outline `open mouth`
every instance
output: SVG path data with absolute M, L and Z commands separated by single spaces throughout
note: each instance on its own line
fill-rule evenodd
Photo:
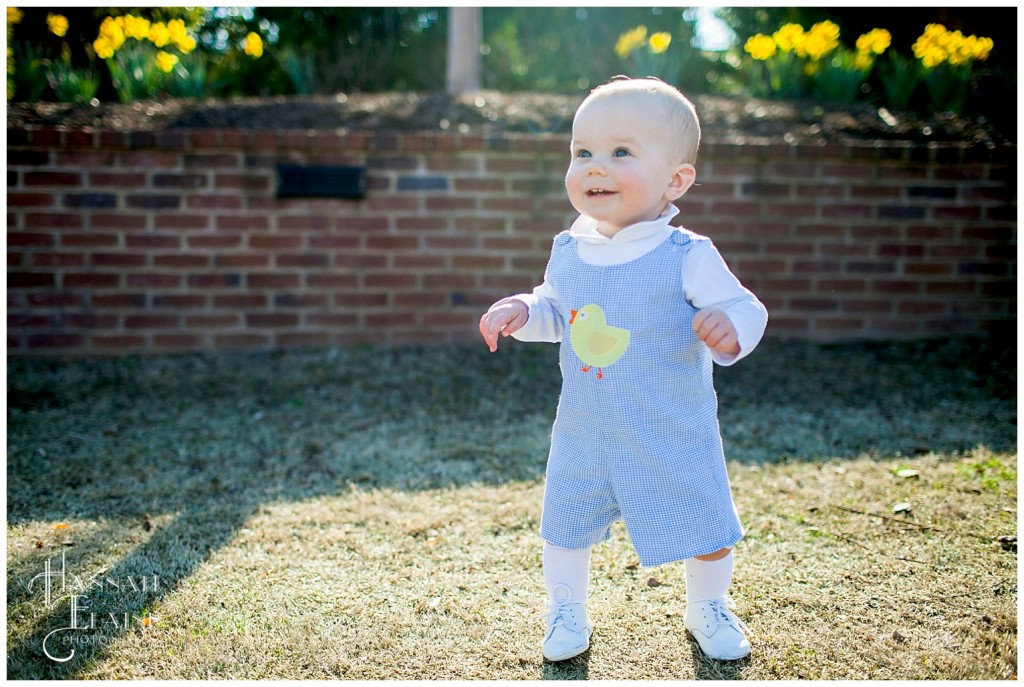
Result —
M 613 195 L 615 192 L 602 189 L 591 189 L 586 192 L 586 195 L 590 197 L 599 197 Z

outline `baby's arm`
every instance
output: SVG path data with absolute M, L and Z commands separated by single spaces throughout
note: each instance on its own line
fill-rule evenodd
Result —
M 503 336 L 515 335 L 518 340 L 531 341 L 560 342 L 564 329 L 564 323 L 559 311 L 557 294 L 546 281 L 528 294 L 519 294 L 499 300 L 480 319 L 480 331 L 491 352 L 496 351 L 499 333 Z
M 711 350 L 713 360 L 720 365 L 731 365 L 749 354 L 759 342 L 764 332 L 768 317 L 766 309 L 753 293 L 744 287 L 730 270 L 710 240 L 699 240 L 688 254 L 684 266 L 684 291 L 687 298 L 699 311 L 694 318 L 694 330 Z

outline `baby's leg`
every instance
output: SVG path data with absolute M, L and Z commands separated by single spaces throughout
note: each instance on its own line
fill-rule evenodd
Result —
M 737 660 L 750 654 L 750 644 L 744 632 L 746 626 L 731 610 L 726 599 L 734 568 L 732 549 L 723 549 L 712 554 L 685 559 L 687 609 L 683 624 L 693 634 L 704 653 L 710 657 L 723 660 Z
M 725 598 L 733 576 L 734 562 L 731 548 L 725 548 L 713 553 L 684 560 L 686 576 L 686 597 L 688 602 Z
M 567 549 L 545 542 L 543 552 L 543 563 L 545 580 L 550 598 L 550 611 L 547 618 L 547 630 L 543 644 L 543 654 L 549 661 L 561 661 L 579 655 L 588 649 L 592 628 L 585 609 L 589 576 L 590 548 L 580 549 Z
M 546 586 L 552 602 L 563 603 L 586 603 L 588 596 L 589 570 L 591 549 L 566 549 L 545 541 L 543 551 L 543 567 Z

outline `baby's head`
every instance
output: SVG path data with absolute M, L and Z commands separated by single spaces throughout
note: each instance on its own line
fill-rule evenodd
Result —
M 668 205 L 684 195 L 694 182 L 696 174 L 694 164 L 700 137 L 699 125 L 692 105 L 679 91 L 656 79 L 628 79 L 613 81 L 594 90 L 579 107 L 573 122 L 570 163 L 566 176 L 566 186 L 570 201 L 578 212 L 597 221 L 597 231 L 608 237 L 633 224 L 655 220 L 664 213 Z
M 635 111 L 635 132 L 659 137 L 664 145 L 670 146 L 675 160 L 681 163 L 695 164 L 701 135 L 699 121 L 693 104 L 676 88 L 656 78 L 617 78 L 594 89 L 577 110 L 577 117 L 589 104 L 615 98 L 616 103 Z

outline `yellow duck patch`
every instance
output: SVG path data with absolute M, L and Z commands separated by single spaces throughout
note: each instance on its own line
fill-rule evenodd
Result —
M 610 326 L 606 322 L 605 315 L 601 307 L 595 304 L 589 304 L 578 310 L 571 310 L 570 325 L 570 342 L 575 353 L 585 363 L 581 371 L 586 373 L 596 366 L 598 380 L 603 378 L 602 369 L 614 363 L 623 355 L 629 344 L 630 331 Z

